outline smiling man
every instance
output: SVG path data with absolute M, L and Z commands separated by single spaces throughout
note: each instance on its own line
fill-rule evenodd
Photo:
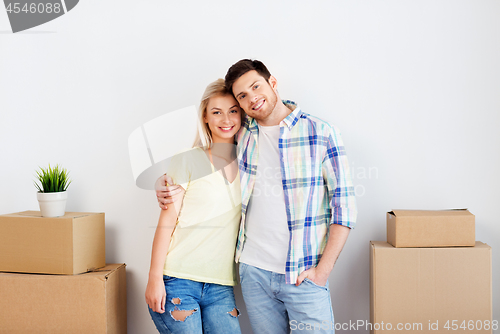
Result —
M 237 147 L 242 196 L 242 214 L 235 259 L 239 264 L 240 281 L 245 302 L 254 334 L 286 334 L 290 330 L 302 333 L 334 333 L 334 319 L 331 302 L 328 278 L 352 228 L 355 224 L 357 213 L 353 187 L 349 173 L 349 167 L 342 140 L 338 131 L 328 123 L 305 112 L 293 101 L 281 101 L 277 89 L 278 83 L 261 61 L 245 59 L 232 65 L 225 76 L 225 83 L 247 115 L 237 137 Z M 161 186 L 156 189 L 161 208 L 172 201 L 169 196 L 176 194 L 175 186 L 166 187 L 166 176 L 159 179 Z M 339 281 L 334 286 L 342 286 Z
M 280 99 L 277 89 L 277 81 L 261 61 L 244 59 L 231 66 L 225 77 L 226 85 L 248 116 L 238 136 L 238 155 L 242 193 L 242 218 L 236 252 L 236 261 L 240 263 L 240 278 L 243 295 L 254 333 L 287 333 L 289 328 L 304 333 L 334 333 L 334 322 L 328 280 L 331 271 L 356 220 L 356 209 L 354 193 L 343 143 L 337 130 L 326 122 L 302 111 L 296 103 Z

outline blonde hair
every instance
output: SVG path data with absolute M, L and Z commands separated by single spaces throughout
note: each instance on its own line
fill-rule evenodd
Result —
M 219 79 L 209 84 L 206 88 L 201 100 L 198 113 L 199 129 L 197 133 L 196 138 L 194 142 L 193 147 L 202 147 L 206 146 L 210 147 L 213 143 L 211 130 L 207 124 L 204 119 L 206 115 L 208 105 L 210 98 L 217 96 L 223 96 L 227 95 L 232 97 L 232 94 L 226 88 L 224 79 Z M 243 125 L 244 114 L 241 109 L 242 121 Z

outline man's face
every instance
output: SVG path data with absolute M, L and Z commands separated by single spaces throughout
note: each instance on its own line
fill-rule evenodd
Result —
M 256 71 L 253 70 L 246 73 L 236 80 L 233 85 L 233 93 L 241 107 L 249 116 L 261 121 L 266 120 L 272 113 L 276 106 L 277 100 L 277 96 L 276 92 L 277 82 L 273 76 L 270 77 L 269 82 Z

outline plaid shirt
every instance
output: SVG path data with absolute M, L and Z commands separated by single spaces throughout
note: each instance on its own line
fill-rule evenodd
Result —
M 357 213 L 353 187 L 350 176 L 348 163 L 342 140 L 337 130 L 326 122 L 318 118 L 305 113 L 292 101 L 283 101 L 290 109 L 294 109 L 280 124 L 279 148 L 282 180 L 288 225 L 290 233 L 289 246 L 286 264 L 286 282 L 293 285 L 301 272 L 317 265 L 327 243 L 329 224 L 338 224 L 353 228 L 355 224 Z M 242 195 L 242 214 L 236 252 L 236 263 L 239 259 L 245 240 L 245 217 L 256 179 L 256 173 L 258 165 L 258 127 L 255 119 L 247 117 L 238 135 L 238 156 Z

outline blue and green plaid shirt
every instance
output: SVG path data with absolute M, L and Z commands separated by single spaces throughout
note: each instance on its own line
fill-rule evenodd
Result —
M 288 226 L 290 233 L 288 254 L 286 264 L 286 282 L 293 285 L 301 272 L 317 265 L 325 248 L 330 224 L 338 224 L 353 228 L 355 224 L 357 213 L 354 193 L 346 153 L 339 133 L 333 126 L 318 118 L 305 113 L 293 101 L 283 101 L 287 107 L 293 110 L 280 124 L 280 132 L 279 145 L 282 181 L 284 193 Z M 255 183 L 258 163 L 258 126 L 255 119 L 247 117 L 238 135 L 238 156 L 242 195 L 242 214 L 236 252 L 236 262 L 238 262 L 245 240 L 245 223 L 246 213 Z

